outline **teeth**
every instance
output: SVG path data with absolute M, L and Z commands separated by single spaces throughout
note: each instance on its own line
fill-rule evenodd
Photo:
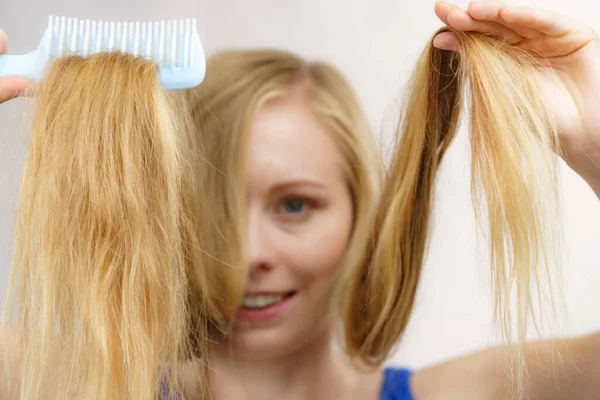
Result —
M 256 296 L 246 296 L 243 300 L 242 304 L 244 308 L 254 309 L 263 308 L 277 303 L 283 300 L 286 297 L 283 295 L 258 295 Z

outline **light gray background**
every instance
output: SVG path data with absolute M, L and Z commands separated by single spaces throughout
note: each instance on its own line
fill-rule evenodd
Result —
M 389 143 L 397 109 L 398 98 L 418 55 L 434 30 L 441 25 L 433 13 L 433 0 L 219 0 L 2 0 L 0 4 L 0 25 L 8 34 L 11 53 L 23 53 L 32 50 L 40 40 L 49 14 L 80 18 L 137 21 L 189 17 L 197 17 L 201 37 L 208 54 L 222 48 L 263 46 L 289 49 L 308 57 L 328 60 L 342 70 L 354 85 L 374 129 L 384 145 Z M 402 342 L 390 363 L 415 367 L 422 366 L 481 347 L 496 340 L 491 335 L 491 305 L 489 295 L 488 264 L 477 259 L 474 246 L 475 231 L 469 197 L 468 157 L 463 134 L 452 148 L 440 173 L 434 216 L 435 226 L 413 317 Z M 573 172 L 564 169 L 566 251 L 564 275 L 566 307 L 559 326 L 552 334 L 578 334 L 600 328 L 600 204 L 591 191 Z M 0 295 L 4 295 L 7 284 L 14 224 L 15 196 L 23 158 L 23 129 L 18 129 L 26 100 L 18 100 L 0 106 L 0 285 Z M 516 3 L 544 7 L 566 13 L 591 25 L 600 18 L 600 4 L 594 0 L 527 0 Z

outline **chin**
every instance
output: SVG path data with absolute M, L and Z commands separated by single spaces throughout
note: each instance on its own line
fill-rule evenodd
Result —
M 306 345 L 308 334 L 301 334 L 302 330 L 282 326 L 257 329 L 247 328 L 235 329 L 231 335 L 223 345 L 225 351 L 229 351 L 235 358 L 252 360 L 265 359 L 270 359 L 284 357 L 295 352 Z
M 246 318 L 238 318 L 234 324 L 231 333 L 219 347 L 223 352 L 238 359 L 249 360 L 262 360 L 288 357 L 305 349 L 320 344 L 322 340 L 329 341 L 330 333 L 327 314 L 315 311 L 322 309 L 315 305 L 305 306 L 301 296 L 293 296 L 283 308 L 273 315 L 245 315 Z

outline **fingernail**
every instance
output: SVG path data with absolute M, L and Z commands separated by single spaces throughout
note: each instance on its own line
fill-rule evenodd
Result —
M 442 47 L 447 45 L 448 43 L 448 41 L 443 39 L 438 36 L 436 36 L 433 41 L 433 45 L 436 47 Z
M 448 41 L 443 39 L 439 39 L 436 37 L 433 42 L 433 46 L 439 49 L 443 50 L 454 51 L 456 50 L 454 44 L 450 41 Z
M 477 7 L 484 6 L 486 2 L 484 1 L 474 1 L 470 2 L 467 8 L 467 9 L 471 9 L 473 7 Z

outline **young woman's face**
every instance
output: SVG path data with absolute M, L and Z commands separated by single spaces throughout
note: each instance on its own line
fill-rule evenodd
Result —
M 344 172 L 344 160 L 334 141 L 333 135 L 320 124 L 300 97 L 270 103 L 259 112 L 253 124 L 249 140 L 246 169 L 248 194 L 248 259 L 250 276 L 243 305 L 238 313 L 233 333 L 229 341 L 237 355 L 246 358 L 264 358 L 275 357 L 295 351 L 329 334 L 328 308 L 332 277 L 341 264 L 351 233 L 353 222 L 353 206 L 350 191 Z

